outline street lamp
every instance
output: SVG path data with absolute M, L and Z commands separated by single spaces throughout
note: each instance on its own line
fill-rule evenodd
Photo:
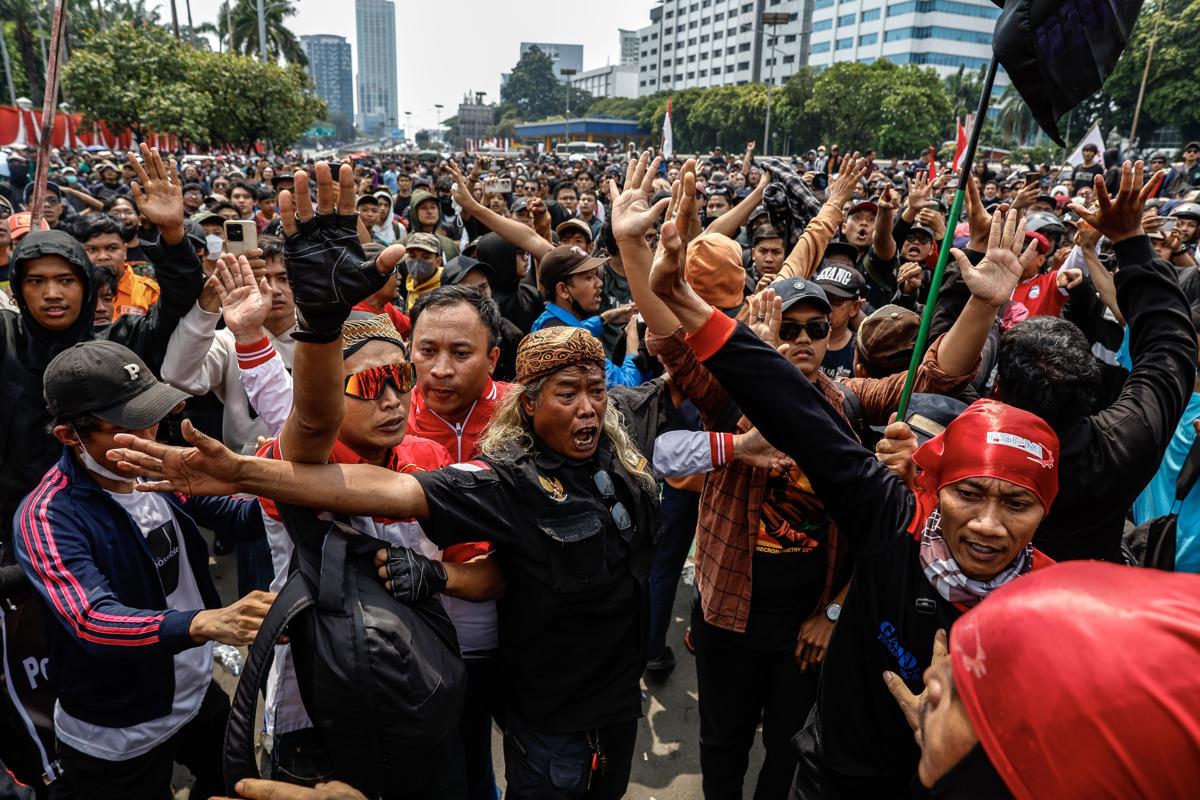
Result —
M 782 51 L 778 50 L 775 46 L 776 39 L 775 30 L 777 26 L 786 24 L 792 20 L 792 14 L 785 12 L 763 12 L 760 19 L 760 24 L 771 29 L 766 47 L 773 53 L 769 65 L 767 103 L 763 139 L 763 155 L 769 154 L 770 146 L 770 124 L 773 89 L 773 70 L 775 62 Z M 750 25 L 746 24 L 742 26 L 743 30 L 750 29 Z M 762 30 L 755 30 L 759 33 L 763 33 Z
M 442 141 L 440 130 L 440 117 L 441 111 L 445 106 L 442 104 L 435 104 L 436 114 L 435 134 L 440 142 Z
M 566 78 L 566 112 L 564 124 L 564 137 L 569 143 L 569 126 L 570 104 L 571 77 L 577 73 L 577 70 L 572 68 L 560 68 L 560 74 Z

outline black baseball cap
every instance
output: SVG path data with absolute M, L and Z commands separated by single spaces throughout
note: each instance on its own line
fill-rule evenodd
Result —
M 814 281 L 801 278 L 787 278 L 771 283 L 769 288 L 773 289 L 782 302 L 781 310 L 785 312 L 790 308 L 801 302 L 809 302 L 818 307 L 828 314 L 833 310 L 825 290 Z
M 967 404 L 955 398 L 936 394 L 914 393 L 904 419 L 922 445 L 945 430 L 945 428 L 967 408 Z
M 858 248 L 846 241 L 832 240 L 827 244 L 821 260 L 829 259 L 832 256 L 841 255 L 849 259 L 852 264 L 857 263 L 860 257 Z
M 493 274 L 493 269 L 490 264 L 465 255 L 460 255 L 447 262 L 444 268 L 441 280 L 441 285 L 452 285 L 461 283 L 471 271 L 477 270 L 484 274 L 490 282 Z
M 866 287 L 866 279 L 859 270 L 838 265 L 830 265 L 822 268 L 817 272 L 813 279 L 825 292 L 829 296 L 841 299 L 856 299 L 861 297 Z
M 143 430 L 161 421 L 178 404 L 189 398 L 187 393 L 159 381 L 138 355 L 123 345 L 107 340 L 95 340 L 76 344 L 54 357 L 44 372 L 43 389 L 48 410 L 55 419 L 67 419 L 89 414 L 128 430 Z

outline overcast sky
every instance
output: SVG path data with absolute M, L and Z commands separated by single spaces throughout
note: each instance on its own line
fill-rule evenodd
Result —
M 636 29 L 649 23 L 649 12 L 656 0 L 606 0 L 585 4 L 523 0 L 496 3 L 483 0 L 439 0 L 417 3 L 410 0 L 396 3 L 400 123 L 406 110 L 412 112 L 414 125 L 431 128 L 435 122 L 435 102 L 446 105 L 443 118 L 452 114 L 466 91 L 485 91 L 489 102 L 499 101 L 499 73 L 509 71 L 518 59 L 520 41 L 545 41 L 584 45 L 584 68 L 589 69 L 619 62 L 618 28 Z M 296 0 L 297 12 L 289 27 L 298 35 L 324 33 L 345 36 L 354 48 L 354 67 L 357 80 L 357 48 L 352 0 Z M 190 0 L 194 24 L 214 22 L 221 0 Z M 181 22 L 186 23 L 186 2 L 176 0 Z M 162 19 L 170 20 L 169 4 L 163 6 Z

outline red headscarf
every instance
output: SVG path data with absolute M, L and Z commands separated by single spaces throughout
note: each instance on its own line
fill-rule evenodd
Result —
M 1090 562 L 1070 562 L 1039 570 L 998 590 L 956 622 L 950 633 L 950 654 L 956 690 L 991 763 L 1016 798 L 1136 798 L 1155 800 L 1195 796 L 1200 776 L 1200 576 Z
M 1058 491 L 1057 471 L 1060 448 L 1058 437 L 1045 421 L 1031 413 L 993 400 L 983 399 L 975 402 L 948 425 L 944 431 L 920 447 L 913 455 L 913 460 L 921 470 L 916 480 L 917 511 L 913 523 L 917 532 L 938 504 L 938 492 L 945 486 L 970 477 L 985 477 L 1001 479 L 1031 490 L 1048 511 Z

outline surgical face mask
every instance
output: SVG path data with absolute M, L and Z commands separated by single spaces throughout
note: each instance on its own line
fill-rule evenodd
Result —
M 416 283 L 420 284 L 430 279 L 434 274 L 436 270 L 434 263 L 416 258 L 411 258 L 406 260 L 406 264 L 408 273 Z
M 210 234 L 205 236 L 206 247 L 209 259 L 215 261 L 220 254 L 224 245 L 224 240 L 220 235 Z
M 77 452 L 85 468 L 94 473 L 115 481 L 127 482 L 132 479 L 128 476 L 122 475 L 106 467 L 93 458 L 86 448 L 82 445 L 83 437 L 75 430 L 75 434 L 81 443 L 78 448 Z

